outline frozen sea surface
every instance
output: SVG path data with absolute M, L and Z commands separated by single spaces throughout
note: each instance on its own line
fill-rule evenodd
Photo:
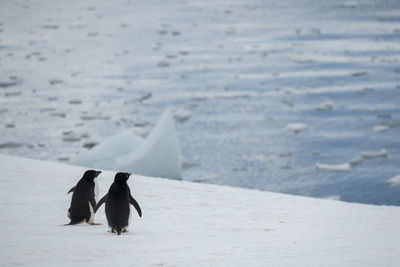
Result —
M 68 161 L 76 155 L 115 134 L 134 127 L 137 134 L 147 136 L 163 110 L 168 107 L 178 110 L 176 124 L 186 165 L 183 174 L 184 180 L 206 182 L 319 197 L 334 197 L 347 201 L 380 204 L 400 205 L 400 186 L 389 186 L 385 181 L 400 174 L 400 2 L 396 0 L 336 1 L 293 0 L 283 1 L 148 1 L 0 1 L 0 152 L 56 161 Z M 323 166 L 337 166 L 348 163 L 352 167 L 339 171 L 334 168 L 317 168 L 317 163 Z M 307 126 L 307 130 L 295 131 L 286 128 L 294 123 Z M 388 152 L 384 156 L 362 157 L 367 153 L 378 153 L 384 149 Z

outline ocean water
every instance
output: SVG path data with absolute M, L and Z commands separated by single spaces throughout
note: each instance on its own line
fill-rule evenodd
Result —
M 385 205 L 400 205 L 400 187 L 387 185 L 386 180 L 400 173 L 400 1 L 390 1 L 253 1 L 155 1 L 71 1 L 63 3 L 32 1 L 8 1 L 0 3 L 0 152 L 34 158 L 65 162 L 109 136 L 133 126 L 140 135 L 147 135 L 165 107 L 179 108 L 190 112 L 190 119 L 175 122 L 185 160 L 184 180 L 212 183 L 349 201 Z M 334 165 L 324 169 L 317 168 L 317 163 Z M 373 152 L 373 157 L 361 157 L 367 152 Z M 301 123 L 299 128 L 293 128 L 293 123 Z M 359 163 L 348 164 L 355 157 Z M 337 171 L 338 163 L 346 167 Z M 376 153 L 384 149 L 382 157 Z

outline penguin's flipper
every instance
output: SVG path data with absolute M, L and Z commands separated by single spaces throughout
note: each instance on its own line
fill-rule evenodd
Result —
M 73 187 L 69 190 L 67 194 L 68 194 L 74 191 L 76 187 L 75 185 L 74 187 Z
M 100 206 L 104 203 L 108 194 L 107 194 L 101 198 L 94 209 L 94 213 L 96 213 L 96 212 Z
M 134 206 L 138 213 L 141 218 L 142 216 L 142 214 L 141 209 L 139 205 L 135 199 L 130 195 L 129 201 L 131 205 L 132 204 Z

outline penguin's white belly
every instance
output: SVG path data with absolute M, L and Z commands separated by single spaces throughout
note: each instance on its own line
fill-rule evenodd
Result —
M 93 224 L 94 222 L 94 218 L 95 212 L 94 214 L 94 209 L 91 204 L 90 201 L 88 201 L 90 213 L 90 217 L 88 222 L 86 223 Z
M 98 202 L 99 190 L 97 178 L 95 178 L 94 181 L 95 186 L 94 189 L 94 195 L 96 203 Z

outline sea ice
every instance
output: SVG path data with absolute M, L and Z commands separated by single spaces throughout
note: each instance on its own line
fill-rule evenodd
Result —
M 382 149 L 379 151 L 372 151 L 362 152 L 361 155 L 362 157 L 367 158 L 383 157 L 387 157 L 388 155 L 388 153 L 386 149 Z
M 187 110 L 180 108 L 176 108 L 171 110 L 174 118 L 180 121 L 184 121 L 188 120 L 191 116 L 191 112 Z
M 321 104 L 315 108 L 315 110 L 320 111 L 332 110 L 333 106 L 334 105 L 330 102 L 325 102 Z
M 303 123 L 295 122 L 297 123 L 289 123 L 286 125 L 286 129 L 292 131 L 296 133 L 298 133 L 302 131 L 307 130 L 309 128 L 307 124 Z
M 355 165 L 356 165 L 364 161 L 364 158 L 362 157 L 356 157 L 351 159 L 350 158 L 349 162 L 352 166 Z
M 316 166 L 317 168 L 323 170 L 340 171 L 347 171 L 351 169 L 351 167 L 350 163 L 336 164 L 326 164 L 318 163 L 317 161 Z
M 376 125 L 378 126 L 374 126 L 373 130 L 378 132 L 387 131 L 390 127 L 386 125 Z
M 116 169 L 120 171 L 126 171 L 144 175 L 177 179 L 181 179 L 182 177 L 181 151 L 178 137 L 176 132 L 173 118 L 170 110 L 166 110 L 161 116 L 159 120 L 149 136 L 145 139 L 143 144 L 138 148 L 125 155 L 123 155 L 116 160 Z
M 390 186 L 392 187 L 399 186 L 400 186 L 400 174 L 397 175 L 391 178 L 386 180 L 385 182 Z

